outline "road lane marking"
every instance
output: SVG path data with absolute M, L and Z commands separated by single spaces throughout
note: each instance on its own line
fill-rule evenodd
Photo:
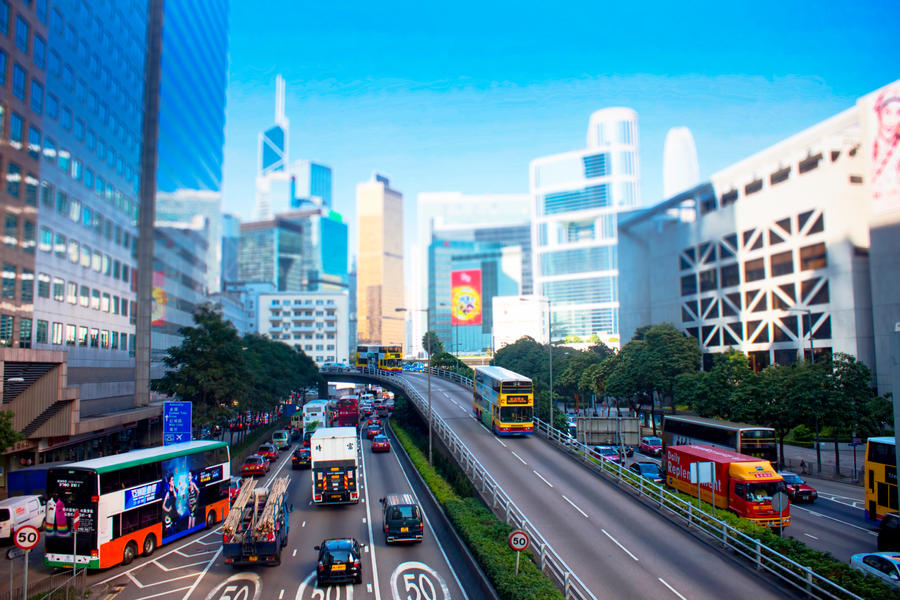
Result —
M 545 483 L 550 487 L 553 488 L 553 484 L 546 479 L 539 473 L 535 470 L 533 470 L 533 473 L 541 479 Z
M 371 583 L 367 583 L 367 592 L 371 594 L 373 591 L 373 587 Z
M 511 451 L 511 452 L 523 465 L 527 465 L 526 461 L 519 456 L 515 451 Z
M 819 538 L 813 535 L 804 532 L 804 536 L 805 535 L 813 539 L 818 540 Z
M 658 580 L 674 594 L 680 598 L 682 600 L 686 600 L 686 598 L 682 595 L 669 584 L 664 580 L 662 578 L 658 578 Z
M 639 559 L 617 540 L 612 536 L 604 529 L 601 529 L 602 532 L 621 549 L 631 557 L 634 561 L 639 561 Z
M 301 525 L 301 527 L 305 527 L 307 522 L 304 520 Z
M 365 547 L 368 551 L 368 546 L 373 544 L 374 539 L 371 521 L 370 503 L 368 501 L 368 486 L 366 485 L 365 493 L 366 503 L 366 515 L 368 519 L 367 525 L 369 538 L 369 544 Z M 373 545 L 371 552 L 372 565 L 373 581 L 378 582 L 378 573 L 375 549 Z M 367 483 L 367 475 L 365 465 L 365 452 L 361 452 L 362 460 L 362 466 L 363 478 Z M 374 586 L 374 593 L 376 600 L 380 600 L 381 599 L 379 586 Z
M 199 584 L 200 582 L 207 573 L 212 565 L 213 565 L 222 551 L 222 547 L 220 547 L 218 551 L 214 557 L 210 561 L 196 580 L 185 595 L 182 600 L 187 600 Z M 257 590 L 259 590 L 260 586 L 257 586 Z
M 149 599 L 174 593 L 189 589 L 189 587 L 184 587 L 155 594 L 141 597 L 136 600 L 149 600 Z
M 562 495 L 563 499 L 564 499 L 573 507 L 586 518 L 589 518 L 587 514 L 574 503 L 574 502 L 564 495 Z
M 831 516 L 827 515 L 793 504 L 791 506 L 791 510 L 801 510 L 809 513 L 810 515 L 820 517 L 834 521 L 850 527 L 852 527 L 870 534 L 870 535 L 877 536 L 879 532 L 853 524 Z
M 297 549 L 294 549 L 292 555 L 292 557 L 296 557 L 297 553 Z
M 282 588 L 280 591 L 278 598 L 278 600 L 282 600 L 284 595 L 284 591 L 286 591 Z
M 496 441 L 501 445 L 504 447 L 508 447 L 507 446 L 503 441 L 496 437 L 494 437 L 495 441 Z

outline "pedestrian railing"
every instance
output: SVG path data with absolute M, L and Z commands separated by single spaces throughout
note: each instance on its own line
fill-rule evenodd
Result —
M 805 566 L 779 553 L 723 521 L 718 519 L 660 485 L 638 476 L 617 463 L 597 460 L 591 454 L 589 447 L 574 440 L 568 435 L 535 418 L 535 432 L 582 462 L 589 469 L 640 497 L 646 498 L 656 505 L 659 511 L 668 513 L 688 526 L 707 534 L 707 539 L 714 540 L 752 562 L 756 569 L 766 571 L 800 592 L 817 598 L 863 600 L 856 595 Z M 459 439 L 439 416 L 434 414 L 434 427 L 460 463 L 474 485 L 479 486 L 486 498 L 492 499 L 494 512 L 506 513 L 506 522 L 522 528 L 536 539 L 545 540 L 480 464 L 462 445 Z M 569 594 L 569 581 L 563 574 L 568 569 L 562 559 L 547 545 L 552 556 L 549 568 L 545 568 L 542 549 L 540 566 L 562 586 L 568 598 L 594 597 L 575 575 L 569 572 L 577 584 L 579 592 L 587 595 Z M 472 380 L 451 371 L 432 369 L 432 374 L 465 387 L 472 388 Z M 408 392 L 424 415 L 427 411 L 420 394 L 404 382 L 401 386 Z

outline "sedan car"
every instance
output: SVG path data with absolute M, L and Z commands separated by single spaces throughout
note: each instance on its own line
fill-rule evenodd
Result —
M 624 460 L 620 455 L 618 449 L 612 446 L 594 446 L 591 451 L 591 454 L 596 458 L 602 461 L 617 463 L 621 465 L 624 464 Z
M 656 463 L 648 461 L 640 461 L 630 465 L 629 470 L 641 477 L 654 482 L 661 484 L 664 479 L 659 467 Z
M 390 451 L 391 446 L 388 438 L 384 435 L 375 435 L 372 439 L 372 452 L 386 452 Z
M 662 442 L 661 438 L 653 436 L 646 436 L 641 438 L 638 450 L 642 453 L 649 456 L 659 457 L 661 454 L 662 446 Z
M 850 566 L 867 574 L 877 577 L 887 584 L 900 589 L 900 554 L 893 552 L 878 552 L 876 553 L 867 553 L 855 554 L 851 556 Z
M 786 488 L 785 490 L 791 502 L 796 503 L 806 502 L 813 503 L 817 498 L 817 491 L 813 487 L 809 485 L 797 474 L 790 472 L 782 472 L 778 473 L 783 477 Z
M 378 424 L 369 424 L 366 429 L 366 435 L 367 439 L 373 439 L 375 436 L 383 434 L 383 428 Z
M 239 492 L 243 483 L 243 479 L 239 477 L 231 477 L 229 484 L 229 504 L 233 503 Z
M 246 458 L 241 468 L 241 475 L 250 477 L 255 476 L 262 476 L 269 472 L 269 462 L 266 457 L 258 455 L 253 455 Z
M 269 443 L 265 443 L 260 445 L 258 449 L 257 454 L 266 458 L 270 461 L 275 461 L 278 457 L 278 451 L 275 446 Z
M 310 468 L 310 448 L 299 448 L 294 451 L 292 457 L 292 469 L 305 468 Z
M 325 539 L 321 545 L 315 546 L 318 556 L 316 571 L 317 577 L 316 586 L 321 587 L 326 583 L 350 581 L 356 583 L 361 583 L 362 577 L 360 544 L 353 538 Z

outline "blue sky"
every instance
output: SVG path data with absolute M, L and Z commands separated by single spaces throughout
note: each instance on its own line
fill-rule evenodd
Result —
M 427 191 L 461 191 L 467 193 L 527 192 L 530 159 L 583 147 L 589 113 L 608 106 L 629 106 L 639 113 L 643 204 L 649 205 L 661 200 L 663 141 L 669 127 L 688 126 L 696 138 L 701 178 L 851 106 L 858 97 L 899 78 L 897 39 L 900 28 L 900 10 L 895 1 L 796 3 L 775 2 L 683 4 L 667 2 L 622 3 L 572 2 L 555 7 L 543 2 L 334 2 L 230 0 L 230 68 L 226 115 L 224 209 L 246 219 L 252 215 L 258 133 L 274 120 L 274 75 L 281 73 L 287 81 L 286 113 L 291 122 L 291 159 L 308 158 L 330 165 L 334 171 L 334 205 L 350 224 L 355 249 L 355 186 L 377 170 L 387 175 L 406 198 L 407 245 L 412 235 L 416 193 Z

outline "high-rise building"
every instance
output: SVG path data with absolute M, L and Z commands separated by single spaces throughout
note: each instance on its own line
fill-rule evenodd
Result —
M 336 362 L 349 363 L 348 326 L 348 296 L 346 291 L 338 292 L 291 292 L 263 293 L 258 296 L 258 333 L 292 346 L 306 354 L 319 365 Z
M 291 175 L 293 183 L 290 200 L 292 209 L 306 208 L 310 205 L 331 208 L 332 204 L 332 171 L 330 167 L 306 159 L 302 159 L 294 162 L 291 166 Z
M 524 293 L 532 293 L 532 268 L 530 224 L 531 220 L 531 202 L 528 194 L 463 194 L 459 192 L 430 192 L 419 194 L 417 198 L 417 237 L 411 255 L 413 279 L 408 302 L 413 309 L 408 316 L 410 330 L 407 354 L 414 356 L 425 356 L 421 341 L 427 328 L 425 309 L 428 305 L 428 291 L 431 285 L 428 260 L 428 250 L 434 239 L 486 242 L 493 241 L 521 247 L 522 263 L 521 287 Z M 449 298 L 442 298 L 440 302 L 449 302 Z
M 357 185 L 357 210 L 359 238 L 357 272 L 357 330 L 360 343 L 402 345 L 405 341 L 405 315 L 395 309 L 404 307 L 403 224 L 403 198 L 401 193 L 391 188 L 389 179 L 379 174 L 373 174 L 372 180 Z
M 221 263 L 220 272 L 222 284 L 222 288 L 225 289 L 227 283 L 238 281 L 238 265 L 240 234 L 240 220 L 237 216 L 226 213 L 222 215 Z
M 591 114 L 585 149 L 534 159 L 530 166 L 530 187 L 535 213 L 532 228 L 532 247 L 534 266 L 534 292 L 550 299 L 553 335 L 571 335 L 587 339 L 596 335 L 614 345 L 618 342 L 618 308 L 617 213 L 640 205 L 640 180 L 637 114 L 629 108 L 608 108 Z
M 677 127 L 669 129 L 665 138 L 663 160 L 663 190 L 664 198 L 670 198 L 678 193 L 695 187 L 700 181 L 697 153 L 692 134 L 687 127 Z
M 254 207 L 254 220 L 259 221 L 270 219 L 274 213 L 286 210 L 287 206 L 273 206 L 273 198 L 279 198 L 286 201 L 289 196 L 291 181 L 288 171 L 289 157 L 289 121 L 285 114 L 285 83 L 281 75 L 276 75 L 276 95 L 274 124 L 259 135 L 258 144 L 258 173 L 256 183 L 256 197 Z

